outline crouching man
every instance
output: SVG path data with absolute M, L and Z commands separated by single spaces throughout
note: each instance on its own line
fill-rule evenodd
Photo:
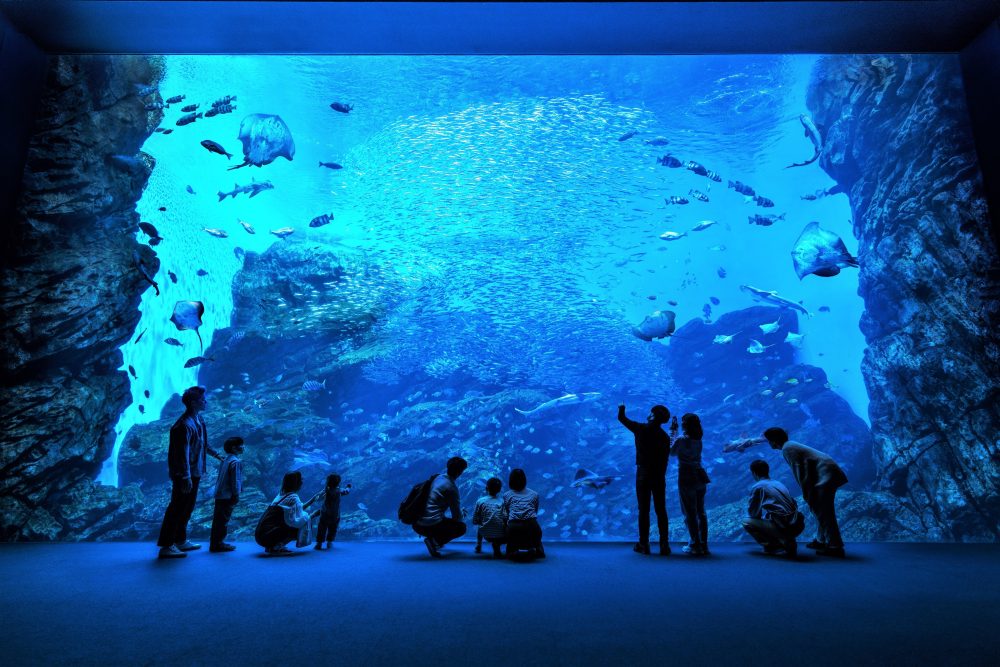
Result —
M 797 554 L 796 538 L 804 529 L 804 516 L 797 510 L 797 503 L 783 484 L 769 477 L 769 466 L 766 461 L 758 459 L 750 463 L 750 471 L 755 481 L 751 489 L 748 512 L 749 517 L 742 522 L 745 529 L 763 548 L 765 553 L 772 554 L 783 552 L 790 558 L 794 558 Z

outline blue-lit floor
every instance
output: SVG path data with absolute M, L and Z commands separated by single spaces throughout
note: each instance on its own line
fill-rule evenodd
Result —
M 547 560 L 526 565 L 473 556 L 471 543 L 459 543 L 443 561 L 430 560 L 420 542 L 408 543 L 342 543 L 331 552 L 303 551 L 295 558 L 261 559 L 256 545 L 242 543 L 234 554 L 195 552 L 181 561 L 157 561 L 152 543 L 0 544 L 0 619 L 0 644 L 6 664 L 138 664 L 319 665 L 331 664 L 450 665 L 545 664 L 808 665 L 903 664 L 909 665 L 986 664 L 1000 652 L 999 545 L 848 544 L 849 559 L 841 561 L 806 556 L 796 563 L 759 555 L 751 545 L 722 544 L 709 559 L 644 557 L 632 553 L 628 544 L 549 545 Z

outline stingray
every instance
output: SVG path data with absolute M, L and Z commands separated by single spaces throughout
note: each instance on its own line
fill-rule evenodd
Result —
M 658 310 L 649 315 L 636 327 L 632 329 L 633 335 L 643 340 L 648 342 L 658 338 L 664 338 L 672 335 L 675 330 L 675 313 L 669 310 L 663 311 Z
M 199 301 L 177 301 L 172 315 L 170 321 L 174 323 L 178 330 L 194 330 L 198 338 L 202 350 L 203 344 L 198 328 L 203 324 L 201 318 L 205 311 L 204 304 Z
M 859 267 L 858 262 L 849 252 L 841 238 L 835 234 L 819 227 L 819 223 L 814 221 L 806 226 L 795 243 L 791 253 L 795 270 L 800 280 L 810 273 L 824 278 L 839 275 L 841 267 Z
M 295 152 L 295 147 L 289 128 L 279 116 L 267 114 L 252 114 L 245 117 L 241 123 L 238 137 L 243 145 L 244 163 L 229 168 L 229 170 L 251 165 L 259 167 L 270 163 L 278 157 L 284 157 L 291 161 Z

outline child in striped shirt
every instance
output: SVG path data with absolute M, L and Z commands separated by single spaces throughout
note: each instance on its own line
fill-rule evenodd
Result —
M 502 510 L 503 502 L 499 495 L 502 485 L 501 481 L 494 477 L 488 480 L 486 486 L 487 495 L 482 497 L 477 500 L 473 516 L 473 524 L 480 526 L 477 532 L 477 542 L 474 553 L 481 553 L 484 538 L 492 545 L 494 558 L 503 557 L 500 548 L 504 541 L 505 533 L 505 525 Z

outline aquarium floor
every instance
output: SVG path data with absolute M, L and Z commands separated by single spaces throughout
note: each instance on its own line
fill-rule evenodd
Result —
M 5 544 L 0 547 L 0 650 L 5 664 L 157 664 L 298 665 L 347 664 L 429 665 L 566 664 L 825 664 L 987 664 L 1000 650 L 1000 545 L 848 544 L 849 558 L 841 562 L 807 555 L 797 563 L 760 555 L 749 545 L 720 544 L 709 559 L 643 557 L 632 553 L 629 544 L 550 544 L 546 560 L 524 565 L 473 556 L 471 543 L 460 543 L 441 560 L 430 560 L 420 542 L 346 543 L 329 552 L 305 551 L 286 559 L 261 558 L 255 545 L 244 543 L 232 554 L 193 553 L 181 561 L 156 561 L 152 544 L 119 543 Z

